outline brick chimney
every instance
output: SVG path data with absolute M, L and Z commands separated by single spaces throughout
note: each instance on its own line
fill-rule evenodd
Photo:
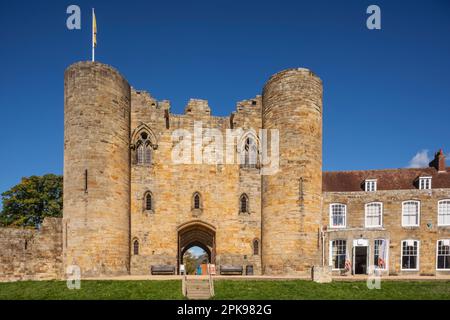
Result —
M 439 171 L 437 172 L 442 172 L 446 171 L 445 156 L 442 149 L 439 150 L 439 151 L 435 153 L 435 157 L 434 158 L 429 164 L 430 167 L 434 167 Z

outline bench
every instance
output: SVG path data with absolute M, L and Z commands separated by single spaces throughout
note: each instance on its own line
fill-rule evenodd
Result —
M 152 265 L 151 268 L 151 274 L 154 275 L 174 275 L 175 273 L 175 267 L 170 265 Z
M 220 268 L 220 273 L 221 275 L 226 274 L 237 274 L 242 275 L 243 273 L 243 266 L 222 265 L 221 265 Z

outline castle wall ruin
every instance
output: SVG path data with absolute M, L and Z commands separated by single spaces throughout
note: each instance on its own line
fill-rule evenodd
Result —
M 62 275 L 62 218 L 46 218 L 39 230 L 27 228 L 14 228 L 10 227 L 0 228 L 0 281 L 36 280 L 59 279 Z

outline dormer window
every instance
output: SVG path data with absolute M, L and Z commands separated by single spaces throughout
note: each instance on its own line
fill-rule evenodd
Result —
M 365 182 L 365 191 L 368 192 L 373 192 L 377 191 L 377 180 L 375 179 L 366 179 Z
M 422 190 L 426 190 L 431 189 L 431 185 L 432 177 L 419 177 L 419 189 Z

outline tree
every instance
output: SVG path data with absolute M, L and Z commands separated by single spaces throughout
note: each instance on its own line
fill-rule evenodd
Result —
M 203 253 L 197 257 L 197 265 L 205 264 L 209 262 L 208 260 L 209 260 L 208 254 L 205 252 Z
M 185 266 L 186 274 L 194 274 L 197 266 L 196 262 L 196 258 L 189 250 L 187 251 L 186 251 L 183 258 L 183 262 Z
M 2 198 L 3 208 L 0 214 L 0 224 L 7 226 L 33 226 L 42 222 L 45 217 L 62 217 L 63 195 L 63 177 L 58 175 L 50 174 L 42 176 L 34 176 L 22 178 L 21 182 L 7 191 L 1 194 Z

